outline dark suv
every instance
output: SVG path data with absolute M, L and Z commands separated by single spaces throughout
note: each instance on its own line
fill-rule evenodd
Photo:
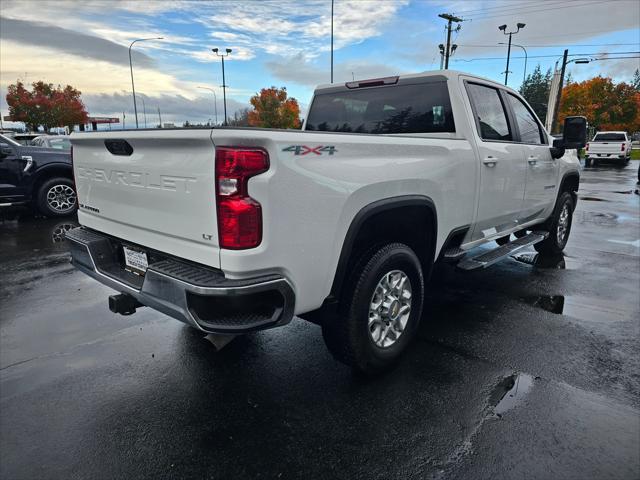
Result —
M 0 135 L 0 207 L 20 205 L 32 206 L 45 215 L 51 217 L 65 216 L 74 213 L 77 208 L 77 199 L 73 179 L 71 156 L 69 152 L 57 149 L 25 146 L 4 135 Z

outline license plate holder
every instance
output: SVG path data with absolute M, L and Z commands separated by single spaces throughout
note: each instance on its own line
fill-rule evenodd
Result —
M 141 250 L 137 249 L 127 246 L 123 245 L 123 251 L 124 255 L 125 265 L 127 269 L 131 269 L 133 272 L 141 275 L 145 274 L 148 267 L 148 260 L 147 253 Z

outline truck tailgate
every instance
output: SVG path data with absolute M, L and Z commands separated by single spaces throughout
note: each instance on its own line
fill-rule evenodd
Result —
M 79 220 L 82 225 L 124 239 L 129 242 L 211 266 L 220 267 L 216 213 L 214 176 L 215 152 L 210 129 L 151 130 L 118 132 L 82 133 L 72 135 L 74 171 L 79 203 Z

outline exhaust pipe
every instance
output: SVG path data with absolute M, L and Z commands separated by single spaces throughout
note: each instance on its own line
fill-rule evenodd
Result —
M 109 309 L 114 313 L 125 315 L 130 315 L 136 312 L 136 309 L 145 306 L 139 302 L 132 296 L 128 294 L 122 293 L 117 295 L 112 295 L 108 297 Z

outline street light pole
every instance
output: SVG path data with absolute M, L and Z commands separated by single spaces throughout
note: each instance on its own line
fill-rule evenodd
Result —
M 132 63 L 132 58 L 131 51 L 132 47 L 135 43 L 144 41 L 153 40 L 162 40 L 164 37 L 154 37 L 150 38 L 137 39 L 133 40 L 130 45 L 128 51 L 129 55 L 130 67 L 131 78 L 133 98 L 134 104 L 134 108 L 136 123 L 136 128 L 138 128 L 137 108 L 135 90 Z
M 225 79 L 225 75 L 224 60 L 232 51 L 232 49 L 228 48 L 225 49 L 226 55 L 219 53 L 219 48 L 213 48 L 212 50 L 216 55 L 222 59 L 222 70 L 223 82 L 222 86 L 223 90 L 223 94 L 224 116 L 224 120 L 223 125 L 226 126 L 227 124 L 227 116 L 226 95 L 226 87 L 227 87 Z
M 331 3 L 331 82 L 329 83 L 333 83 L 334 79 L 334 0 L 332 0 Z
M 146 107 L 144 99 L 144 95 L 143 97 L 141 97 L 143 105 L 144 125 L 146 129 L 147 127 L 147 120 L 146 111 Z
M 526 79 L 527 65 L 528 57 L 526 48 L 524 46 L 517 44 L 511 44 L 514 46 L 522 48 L 524 52 L 525 56 L 524 70 L 523 79 L 523 84 Z M 507 44 L 503 42 L 499 42 L 499 45 L 507 45 Z
M 215 114 L 216 126 L 218 123 L 217 102 L 217 98 L 215 90 L 212 88 L 202 86 L 198 86 L 198 88 L 199 88 L 211 91 L 213 93 L 214 97 L 214 110 Z
M 500 31 L 502 31 L 504 35 L 508 35 L 509 37 L 508 45 L 507 62 L 505 73 L 505 85 L 509 84 L 508 83 L 508 79 L 509 67 L 510 55 L 512 35 L 518 33 L 520 29 L 524 28 L 526 24 L 522 23 L 517 23 L 517 30 L 510 32 L 506 32 L 507 25 L 502 25 L 498 27 Z

